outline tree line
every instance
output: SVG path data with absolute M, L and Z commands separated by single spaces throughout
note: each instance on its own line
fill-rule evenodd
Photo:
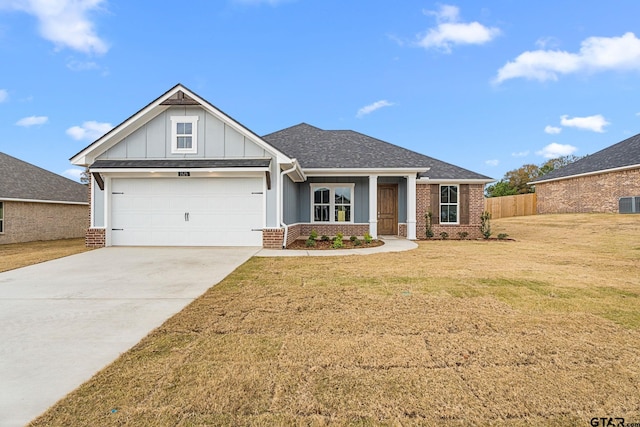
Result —
M 506 172 L 503 178 L 496 183 L 486 187 L 485 194 L 488 197 L 496 197 L 521 194 L 535 193 L 535 186 L 527 184 L 532 180 L 540 177 L 554 170 L 565 166 L 578 160 L 583 157 L 572 155 L 568 155 L 548 160 L 540 165 L 526 164 L 516 169 Z

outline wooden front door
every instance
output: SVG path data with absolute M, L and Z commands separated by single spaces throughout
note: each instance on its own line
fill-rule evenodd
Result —
M 378 212 L 377 217 L 378 223 L 377 230 L 379 235 L 397 235 L 398 217 L 398 184 L 379 184 L 377 192 L 377 198 Z

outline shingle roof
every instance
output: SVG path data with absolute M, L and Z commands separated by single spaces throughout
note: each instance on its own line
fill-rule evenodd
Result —
M 86 186 L 76 182 L 0 152 L 0 200 L 7 199 L 54 201 L 82 203 L 87 203 L 88 192 Z
M 288 156 L 297 159 L 303 169 L 330 169 L 337 168 L 354 169 L 369 168 L 373 169 L 396 168 L 426 169 L 421 175 L 433 179 L 478 179 L 491 181 L 491 178 L 392 144 L 351 130 L 323 130 L 305 123 L 297 125 L 263 136 L 263 139 Z
M 640 133 L 593 154 L 576 161 L 542 176 L 532 181 L 535 182 L 568 178 L 573 176 L 594 173 L 607 170 L 633 166 L 637 164 L 640 168 Z

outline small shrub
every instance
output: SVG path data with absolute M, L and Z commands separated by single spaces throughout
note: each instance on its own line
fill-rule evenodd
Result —
M 440 235 L 442 239 L 443 240 L 447 240 L 449 236 L 448 233 L 443 231 L 443 232 L 440 233 Z
M 353 241 L 354 246 L 360 246 L 362 245 L 362 241 L 361 240 L 356 238 L 357 239 Z
M 343 248 L 343 243 L 342 239 L 337 236 L 336 236 L 333 241 L 331 247 L 335 249 Z
M 468 232 L 464 231 L 463 232 L 459 232 L 457 233 L 458 237 L 462 240 L 466 240 L 469 234 Z
M 481 235 L 482 233 L 484 239 L 490 239 L 488 238 L 492 235 L 490 223 L 491 215 L 489 212 L 485 211 L 481 216 L 481 223 L 480 227 Z
M 306 247 L 315 247 L 316 245 L 316 240 L 309 237 L 306 241 L 305 243 Z
M 502 233 L 498 234 L 497 238 L 500 240 L 505 240 L 508 236 L 509 235 L 505 233 Z
M 363 238 L 365 242 L 366 243 L 368 244 L 372 242 L 373 238 L 368 232 L 366 233 L 365 233 Z
M 429 211 L 425 216 L 426 232 L 426 239 L 430 239 L 434 237 L 434 233 L 432 229 L 432 212 Z
M 336 238 L 340 240 L 342 240 L 344 236 L 343 237 L 343 233 L 339 232 L 336 234 Z
M 329 236 L 325 235 L 322 235 L 321 237 L 321 241 L 330 241 L 330 240 Z
M 355 242 L 357 239 L 358 238 L 354 235 L 352 235 L 351 237 L 350 235 L 350 240 L 351 242 Z
M 316 230 L 311 230 L 310 234 L 309 235 L 309 239 L 316 240 L 318 238 L 318 234 Z

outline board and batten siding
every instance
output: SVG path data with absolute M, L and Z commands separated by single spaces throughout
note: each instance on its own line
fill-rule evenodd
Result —
M 163 112 L 127 136 L 100 156 L 97 159 L 178 159 L 189 158 L 193 159 L 202 158 L 258 158 L 271 157 L 265 150 L 223 122 L 199 107 L 186 107 L 180 106 L 171 108 Z M 171 116 L 197 116 L 197 153 L 191 154 L 180 153 L 176 154 L 171 152 Z
M 277 181 L 279 177 L 279 171 L 276 158 L 249 138 L 236 131 L 235 129 L 198 106 L 174 106 L 161 113 L 128 135 L 98 157 L 99 160 L 188 159 L 261 158 L 272 158 L 271 167 L 271 189 L 266 190 L 266 221 L 267 227 L 276 227 L 280 225 L 276 216 L 277 190 Z M 175 116 L 197 116 L 197 152 L 192 154 L 179 153 L 175 154 L 171 152 L 171 118 Z M 95 198 L 93 227 L 104 227 L 104 193 L 95 186 Z
M 310 186 L 312 183 L 319 184 L 325 184 L 348 183 L 355 184 L 353 205 L 354 207 L 354 223 L 368 223 L 369 219 L 368 194 L 368 177 L 309 177 L 306 182 L 296 184 L 298 188 L 298 200 L 297 207 L 287 202 L 285 209 L 285 213 L 289 218 L 297 214 L 298 222 L 306 223 L 311 222 L 311 195 Z

